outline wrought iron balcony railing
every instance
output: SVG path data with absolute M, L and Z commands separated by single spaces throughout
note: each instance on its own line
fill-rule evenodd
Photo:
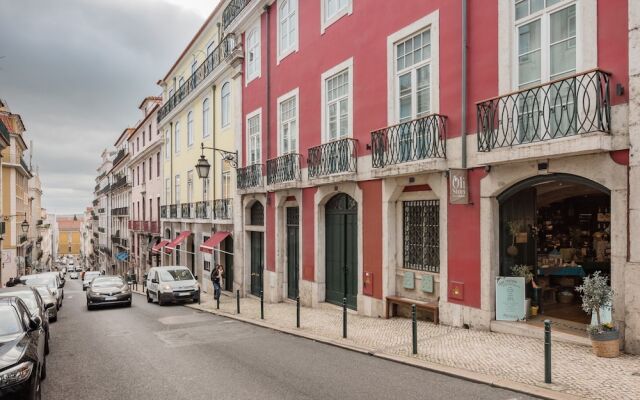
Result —
M 131 220 L 129 221 L 128 222 L 128 227 L 130 230 L 137 231 L 141 231 L 142 229 L 142 221 L 136 220 Z
M 118 164 L 127 154 L 127 153 L 124 149 L 120 149 L 117 154 L 113 161 L 113 164 L 114 166 Z
M 105 233 L 105 228 L 103 227 L 98 227 L 98 232 L 103 233 Z
M 163 218 L 168 218 L 168 206 L 164 205 L 160 207 L 160 217 Z
M 297 153 L 290 153 L 267 161 L 267 184 L 269 185 L 292 181 L 301 180 L 301 155 Z
M 128 216 L 129 212 L 128 207 L 122 207 L 118 208 L 113 208 L 111 211 L 112 215 L 115 216 Z
M 191 219 L 191 218 L 195 218 L 195 204 L 193 203 L 184 203 L 180 205 L 181 211 L 181 213 L 180 218 Z
M 122 176 L 117 176 L 114 181 L 111 185 L 111 190 L 115 190 L 128 185 L 129 183 L 126 175 L 120 175 Z
M 200 219 L 209 219 L 211 216 L 211 203 L 208 201 L 200 201 L 195 204 L 195 218 Z
M 169 206 L 169 218 L 178 218 L 178 206 L 177 204 L 173 204 Z
M 212 52 L 207 57 L 196 70 L 172 96 L 168 98 L 164 105 L 158 110 L 157 121 L 159 122 L 167 115 L 203 81 L 214 70 L 233 53 L 240 44 L 236 42 L 236 39 L 233 33 L 229 33 L 224 38 Z
M 159 225 L 158 221 L 142 221 L 142 229 L 144 232 L 151 233 L 159 233 Z
M 308 156 L 307 161 L 309 178 L 321 177 L 340 173 L 357 172 L 357 140 L 350 138 L 336 140 L 314 147 L 308 149 Z
M 233 199 L 228 198 L 226 199 L 218 199 L 214 200 L 213 204 L 214 214 L 214 220 L 228 220 L 232 219 L 232 205 Z
M 227 30 L 227 28 L 235 19 L 250 2 L 252 0 L 231 0 L 228 4 L 223 11 L 222 17 L 223 21 L 223 29 Z
M 241 168 L 237 168 L 237 189 L 246 189 L 260 187 L 263 185 L 263 181 L 262 174 L 263 164 L 254 164 Z
M 610 133 L 611 123 L 611 107 L 609 90 L 610 74 L 596 69 L 555 80 L 550 82 L 477 103 L 478 151 L 487 152 L 493 149 L 549 140 L 599 131 Z
M 446 117 L 438 114 L 432 114 L 427 116 L 377 130 L 371 133 L 372 163 L 373 168 L 380 168 L 390 165 L 432 158 L 446 158 Z

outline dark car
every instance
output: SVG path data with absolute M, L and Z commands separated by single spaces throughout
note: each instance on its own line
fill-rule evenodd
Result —
M 0 289 L 0 298 L 7 297 L 20 297 L 26 305 L 32 317 L 38 316 L 41 320 L 42 326 L 45 332 L 45 351 L 47 355 L 49 352 L 49 326 L 48 309 L 56 305 L 52 303 L 47 303 L 45 304 L 40 295 L 35 288 L 29 286 L 20 285 L 13 287 Z
M 122 305 L 131 306 L 132 298 L 132 294 L 129 286 L 122 277 L 116 276 L 100 276 L 93 279 L 86 292 L 87 302 L 87 308 L 90 310 L 97 306 L 116 305 Z
M 28 399 L 33 400 L 41 398 L 41 380 L 46 378 L 45 333 L 39 316 L 31 316 L 26 304 L 18 297 L 8 297 L 0 299 L 0 399 Z

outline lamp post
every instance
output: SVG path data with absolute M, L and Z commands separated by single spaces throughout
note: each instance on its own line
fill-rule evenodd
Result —
M 222 156 L 224 161 L 227 161 L 234 168 L 238 168 L 238 151 L 232 152 L 218 148 L 205 146 L 204 143 L 201 143 L 201 155 L 195 167 L 196 167 L 197 172 L 200 179 L 204 179 L 208 178 L 211 166 L 208 161 L 204 155 L 204 150 L 207 149 L 213 151 L 212 155 L 215 160 L 215 151 L 219 152 Z

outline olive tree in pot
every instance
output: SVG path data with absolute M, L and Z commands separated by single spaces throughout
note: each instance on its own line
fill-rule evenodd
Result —
M 598 270 L 594 274 L 584 278 L 582 285 L 575 288 L 582 295 L 582 309 L 589 314 L 596 313 L 597 325 L 590 325 L 588 328 L 594 352 L 598 357 L 606 357 L 610 358 L 619 356 L 619 331 L 613 322 L 602 323 L 600 312 L 601 308 L 611 306 L 613 297 L 613 291 L 609 285 L 606 276 L 602 276 Z

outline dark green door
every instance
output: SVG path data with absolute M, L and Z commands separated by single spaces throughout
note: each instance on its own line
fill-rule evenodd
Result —
M 225 262 L 225 270 L 224 274 L 225 284 L 224 290 L 232 292 L 233 290 L 233 283 L 234 279 L 233 274 L 233 239 L 231 236 L 227 236 L 223 243 L 225 252 L 224 254 Z
M 262 289 L 263 266 L 264 234 L 263 232 L 251 232 L 251 294 L 259 296 Z
M 358 266 L 357 249 L 357 202 L 346 194 L 337 194 L 325 206 L 325 231 L 326 239 L 325 253 L 326 275 L 326 301 L 335 304 L 341 305 L 344 297 L 346 298 L 348 308 L 357 309 L 358 278 L 357 273 Z
M 298 295 L 299 269 L 299 207 L 291 207 L 286 208 L 287 214 L 287 294 L 288 298 L 295 299 Z

